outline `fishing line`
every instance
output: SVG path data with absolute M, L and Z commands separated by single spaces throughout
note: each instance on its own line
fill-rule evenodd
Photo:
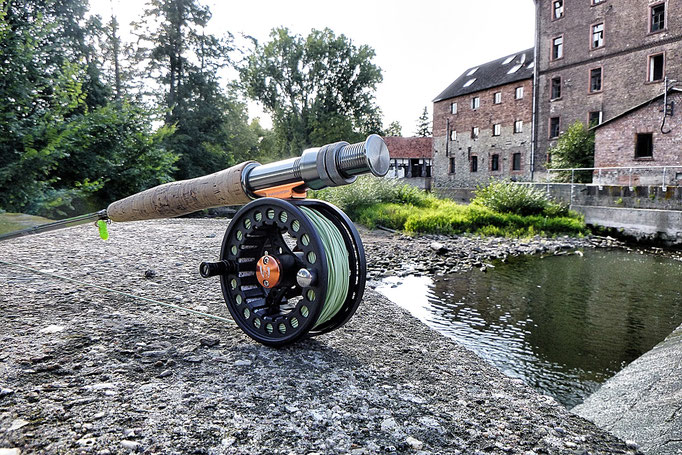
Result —
M 301 206 L 300 208 L 308 217 L 314 226 L 321 240 L 328 265 L 328 275 L 327 292 L 323 308 L 314 328 L 318 327 L 333 318 L 342 308 L 348 294 L 350 270 L 348 252 L 343 237 L 337 227 L 328 219 L 316 210 Z
M 186 312 L 191 314 L 216 320 L 234 325 L 234 321 L 230 319 L 180 306 L 168 303 L 145 297 L 135 295 L 130 293 L 109 288 L 99 285 L 85 282 L 75 279 L 35 269 L 29 267 L 0 260 L 0 264 L 29 271 L 38 274 L 61 280 L 82 286 L 93 288 L 127 297 L 162 306 L 169 308 Z

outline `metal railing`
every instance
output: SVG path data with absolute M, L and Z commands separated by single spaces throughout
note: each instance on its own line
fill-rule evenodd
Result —
M 571 172 L 571 192 L 570 196 L 572 204 L 573 200 L 575 181 L 575 173 L 581 171 L 593 171 L 593 177 L 596 171 L 599 189 L 603 189 L 603 185 L 602 179 L 603 171 L 627 171 L 628 179 L 628 186 L 631 192 L 634 190 L 633 181 L 633 176 L 639 177 L 640 175 L 633 173 L 636 170 L 656 171 L 661 170 L 661 187 L 662 191 L 667 191 L 667 179 L 668 172 L 677 169 L 682 169 L 682 165 L 670 165 L 666 166 L 637 166 L 615 167 L 570 168 L 548 168 L 546 180 L 547 186 L 547 195 L 549 192 L 550 178 L 553 172 Z M 650 176 L 653 172 L 647 172 Z M 653 174 L 658 174 L 655 171 Z

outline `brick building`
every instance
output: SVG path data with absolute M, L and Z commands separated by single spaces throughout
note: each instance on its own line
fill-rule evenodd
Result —
M 432 185 L 435 190 L 445 192 L 451 189 L 473 187 L 492 178 L 526 180 L 530 178 L 532 102 L 532 83 L 534 67 L 533 49 L 529 49 L 467 70 L 435 98 L 433 122 L 433 160 Z
M 682 185 L 682 141 L 682 114 L 674 112 L 682 106 L 682 90 L 671 89 L 667 97 L 661 94 L 610 119 L 595 127 L 595 167 L 636 167 L 649 166 L 650 170 L 634 169 L 632 174 L 626 170 L 606 170 L 595 172 L 593 182 L 601 184 L 613 184 L 633 186 L 644 185 Z M 668 105 L 667 114 L 663 123 L 664 104 Z M 665 183 L 663 179 L 663 166 L 672 166 L 665 170 Z
M 534 0 L 536 5 L 536 119 L 534 160 L 536 164 L 534 171 L 541 172 L 547 161 L 547 149 L 554 144 L 559 134 L 576 121 L 595 124 L 607 121 L 663 93 L 665 76 L 679 80 L 682 76 L 682 0 Z M 633 154 L 631 142 L 623 159 L 608 161 L 623 163 L 632 161 Z M 597 153 L 602 153 L 599 147 L 606 147 L 605 155 L 612 153 L 614 149 L 602 140 L 597 143 Z M 608 128 L 598 130 L 600 136 L 605 137 L 607 131 L 614 131 L 615 123 Z M 632 133 L 618 140 L 632 141 Z M 616 125 L 625 125 L 625 119 L 620 119 Z M 682 157 L 682 152 L 678 152 L 677 161 Z M 654 128 L 655 121 L 646 128 Z M 535 175 L 536 180 L 543 176 Z
M 389 171 L 386 177 L 404 179 L 405 182 L 420 188 L 430 190 L 431 186 L 432 158 L 432 137 L 383 137 L 384 140 L 390 152 L 391 157 Z

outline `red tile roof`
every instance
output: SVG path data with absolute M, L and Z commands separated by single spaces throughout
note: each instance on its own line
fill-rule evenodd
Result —
M 384 140 L 388 148 L 391 158 L 432 158 L 432 137 L 383 137 Z

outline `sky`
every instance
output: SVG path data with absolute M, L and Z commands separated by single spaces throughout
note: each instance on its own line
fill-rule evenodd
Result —
M 432 100 L 453 81 L 468 68 L 532 47 L 534 38 L 534 2 L 530 0 L 421 0 L 417 1 L 349 0 L 330 2 L 305 0 L 295 1 L 259 0 L 255 1 L 201 0 L 202 4 L 209 6 L 213 15 L 207 30 L 219 36 L 229 31 L 236 36 L 242 33 L 250 35 L 263 42 L 267 42 L 269 33 L 274 27 L 285 26 L 296 34 L 307 35 L 311 29 L 330 28 L 337 35 L 344 34 L 357 45 L 368 45 L 376 51 L 376 58 L 372 61 L 382 69 L 383 79 L 376 92 L 376 100 L 383 113 L 385 127 L 394 120 L 402 124 L 404 137 L 416 133 L 418 119 L 426 106 L 432 115 Z M 90 0 L 91 12 L 108 19 L 113 11 L 117 16 L 125 40 L 129 22 L 139 18 L 144 8 L 144 0 Z M 250 117 L 259 117 L 264 126 L 271 125 L 267 115 L 254 103 L 249 103 Z

